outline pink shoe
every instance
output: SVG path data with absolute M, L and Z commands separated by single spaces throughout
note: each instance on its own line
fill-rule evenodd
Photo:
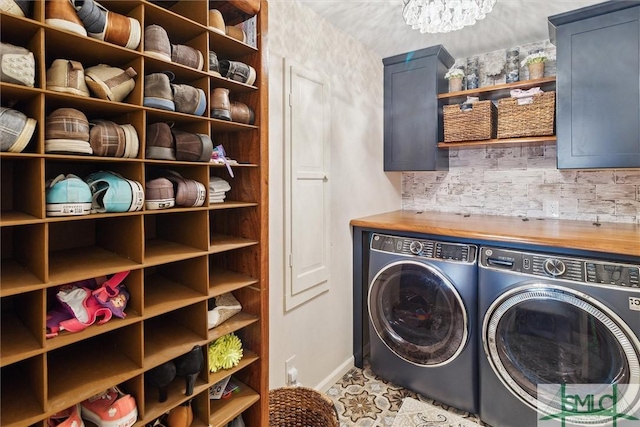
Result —
M 79 405 L 75 405 L 73 406 L 55 414 L 54 414 L 47 419 L 47 426 L 52 427 L 83 427 L 85 426 L 82 419 L 80 418 L 79 409 Z
M 138 413 L 135 400 L 131 395 L 122 393 L 117 387 L 113 387 L 103 393 L 90 398 L 81 403 L 82 417 L 100 427 L 130 427 L 136 422 Z

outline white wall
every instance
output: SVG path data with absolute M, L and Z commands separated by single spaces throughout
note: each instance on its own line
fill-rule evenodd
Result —
M 269 183 L 270 201 L 270 388 L 276 388 L 285 385 L 285 360 L 294 354 L 300 382 L 306 387 L 326 387 L 352 363 L 352 249 L 350 219 L 396 209 L 401 206 L 401 173 L 383 173 L 383 70 L 382 59 L 359 42 L 329 24 L 310 9 L 293 0 L 273 1 L 269 1 L 269 30 L 268 34 L 270 165 Z M 319 71 L 328 76 L 331 89 L 331 158 L 330 162 L 331 226 L 331 290 L 288 312 L 284 312 L 283 203 L 283 58 L 291 59 L 303 67 Z

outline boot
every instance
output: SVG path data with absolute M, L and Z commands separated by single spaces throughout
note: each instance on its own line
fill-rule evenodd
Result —
M 231 117 L 229 95 L 229 90 L 225 88 L 215 88 L 212 93 L 211 98 L 211 116 L 217 119 L 231 121 Z

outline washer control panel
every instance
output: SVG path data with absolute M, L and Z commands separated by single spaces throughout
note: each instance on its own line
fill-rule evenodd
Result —
M 469 263 L 475 263 L 477 254 L 477 246 L 471 245 L 435 241 L 423 239 L 384 235 L 375 233 L 371 238 L 371 250 L 404 255 L 415 256 L 422 258 L 448 260 Z
M 493 248 L 482 247 L 480 257 L 480 265 L 485 268 L 510 271 L 538 276 L 542 276 L 574 281 L 636 288 L 640 288 L 640 265 L 627 264 L 595 260 L 563 257 Z

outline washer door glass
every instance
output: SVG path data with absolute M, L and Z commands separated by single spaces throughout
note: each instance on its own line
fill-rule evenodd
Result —
M 410 261 L 405 261 L 388 265 L 376 275 L 370 286 L 368 302 L 370 319 L 378 336 L 390 350 L 405 360 L 421 366 L 438 366 L 453 360 L 462 350 L 466 343 L 468 332 L 466 309 L 456 289 L 446 277 L 432 266 Z
M 636 406 L 640 397 L 637 386 L 627 387 L 628 383 L 638 385 L 640 368 L 638 349 L 632 343 L 630 329 L 612 312 L 604 306 L 595 307 L 584 295 L 569 289 L 536 284 L 522 287 L 500 297 L 488 311 L 483 326 L 483 346 L 494 371 L 515 395 L 535 409 L 547 407 L 544 403 L 556 400 L 553 395 L 542 395 L 543 391 L 536 388 L 540 384 L 594 384 L 617 385 L 629 405 Z

